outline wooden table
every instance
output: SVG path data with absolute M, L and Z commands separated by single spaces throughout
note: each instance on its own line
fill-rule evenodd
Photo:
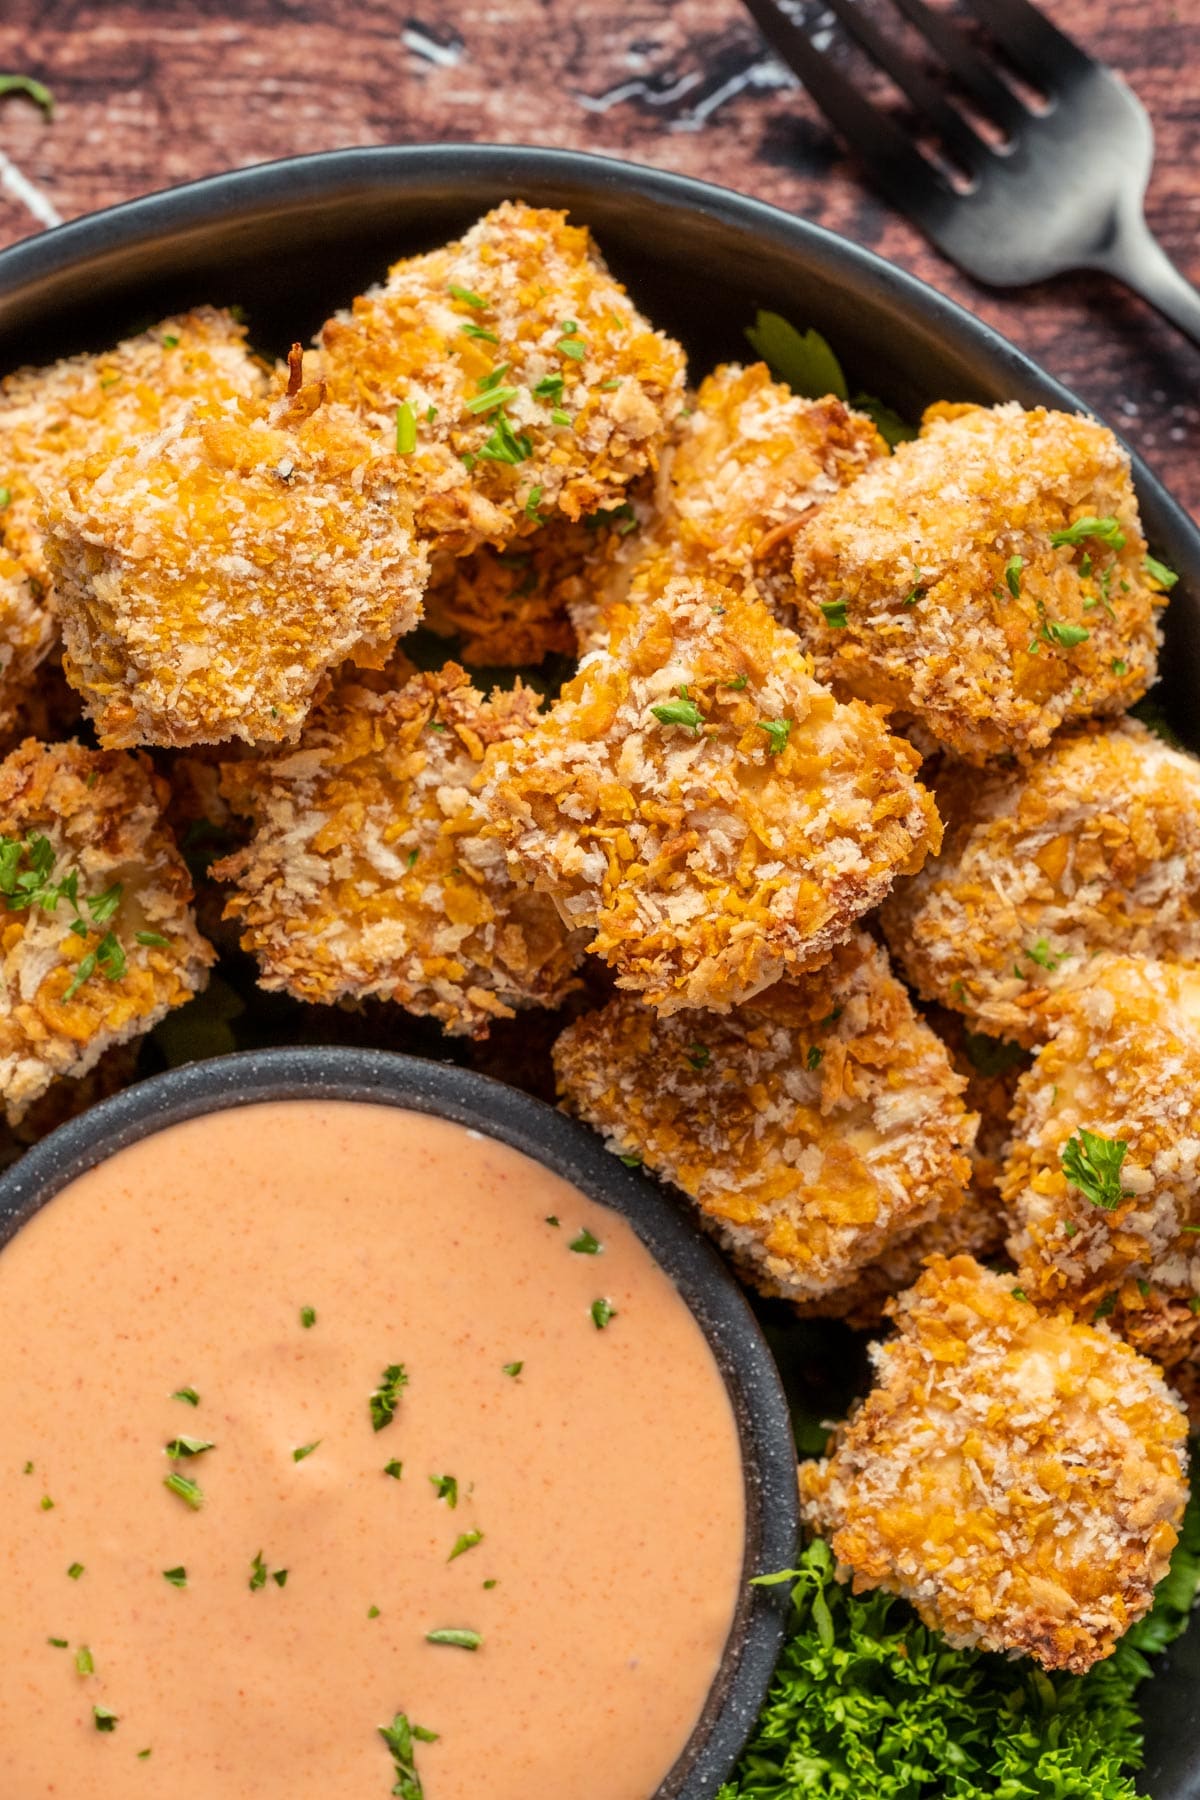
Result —
M 978 312 L 1071 385 L 1140 448 L 1182 500 L 1200 514 L 1200 354 L 1145 307 L 1100 276 L 1080 276 L 1009 295 L 986 293 L 961 276 L 861 186 L 853 166 L 787 73 L 771 58 L 735 0 L 246 0 L 9 0 L 0 19 L 0 68 L 34 74 L 51 86 L 58 106 L 50 122 L 23 98 L 0 105 L 0 243 L 149 190 L 264 159 L 346 145 L 462 139 L 533 143 L 603 151 L 724 183 L 812 218 L 880 251 Z M 1124 72 L 1150 110 L 1159 156 L 1148 199 L 1149 221 L 1185 272 L 1200 280 L 1200 0 L 1045 0 L 1056 21 Z

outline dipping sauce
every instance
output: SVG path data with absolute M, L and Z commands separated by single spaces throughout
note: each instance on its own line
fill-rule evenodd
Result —
M 193 1800 L 387 1800 L 413 1765 L 427 1800 L 648 1800 L 687 1741 L 718 1668 L 738 1597 L 743 1562 L 743 1473 L 732 1410 L 713 1357 L 685 1303 L 624 1220 L 521 1154 L 457 1125 L 381 1104 L 297 1101 L 218 1112 L 145 1138 L 65 1188 L 0 1253 L 0 1793 L 4 1800 L 116 1800 L 181 1793 Z M 378 1733 L 401 1715 L 438 1739 L 387 1742 Z

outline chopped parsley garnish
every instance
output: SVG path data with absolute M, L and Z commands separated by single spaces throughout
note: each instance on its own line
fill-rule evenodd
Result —
M 164 1479 L 164 1486 L 179 1497 L 193 1510 L 200 1510 L 203 1505 L 203 1495 L 198 1483 L 177 1472 L 174 1472 Z
M 482 1583 L 483 1589 L 489 1591 L 495 1588 L 498 1584 L 497 1578 L 491 1578 L 486 1580 Z
M 170 1585 L 181 1589 L 187 1587 L 187 1576 L 186 1569 L 183 1565 L 163 1571 L 163 1577 Z
M 90 1650 L 86 1645 L 81 1645 L 75 1655 L 75 1665 L 78 1675 L 87 1676 L 95 1673 L 94 1659 Z
M 123 885 L 117 882 L 99 895 L 88 898 L 87 904 L 95 924 L 103 924 L 108 922 L 118 909 L 122 897 Z
M 472 396 L 465 403 L 465 410 L 473 414 L 485 414 L 506 405 L 519 395 L 520 390 L 515 387 L 497 386 Z
M 288 1579 L 289 1571 L 286 1569 L 282 1569 L 273 1572 L 271 1578 L 281 1590 L 285 1587 Z
M 256 1553 L 252 1561 L 252 1570 L 248 1585 L 251 1591 L 258 1591 L 265 1587 L 268 1575 L 268 1570 L 260 1552 Z
M 138 1760 L 146 1760 L 152 1755 L 152 1748 L 145 1748 L 137 1752 L 137 1756 Z
M 820 609 L 828 626 L 837 629 L 848 628 L 847 605 L 845 600 L 836 601 L 820 603 Z
M 741 691 L 745 689 L 748 684 L 748 675 L 744 672 L 736 677 L 727 681 L 722 684 L 725 689 L 733 691 Z
M 403 1365 L 388 1365 L 381 1374 L 379 1385 L 370 1397 L 369 1404 L 372 1427 L 377 1432 L 390 1424 L 395 1414 L 401 1390 L 407 1383 L 407 1375 Z
M 6 486 L 0 488 L 0 509 L 6 508 L 11 502 L 11 490 Z
M 913 607 L 919 599 L 923 598 L 926 590 L 923 584 L 921 571 L 917 569 L 914 573 L 914 581 L 912 586 L 902 602 L 902 606 L 909 608 Z
M 523 1361 L 515 1361 L 503 1365 L 502 1372 L 508 1376 L 514 1378 L 520 1375 L 523 1369 L 524 1365 Z
M 547 1215 L 544 1222 L 553 1227 L 557 1228 L 561 1225 L 558 1217 L 553 1215 Z
M 598 1254 L 602 1247 L 599 1240 L 587 1229 L 583 1227 L 577 1237 L 571 1241 L 568 1247 L 571 1251 L 581 1254 L 592 1255 Z
M 95 1730 L 112 1733 L 119 1721 L 119 1716 L 103 1705 L 93 1705 L 93 1714 Z
M 77 1582 L 85 1571 L 85 1566 L 78 1562 L 74 1562 L 69 1567 L 67 1571 L 69 1578 Z
M 712 1059 L 709 1047 L 697 1041 L 689 1045 L 685 1053 L 685 1059 L 695 1071 L 701 1072 L 709 1067 Z
M 180 340 L 178 336 L 169 334 L 163 336 L 162 343 L 164 348 L 174 348 L 178 347 Z
M 1014 554 L 1007 562 L 1004 569 L 1004 579 L 1010 595 L 1014 598 L 1020 598 L 1021 592 L 1021 578 L 1024 565 L 1024 558 L 1018 554 Z
M 680 696 L 678 700 L 665 702 L 653 705 L 650 710 L 655 719 L 666 725 L 681 725 L 698 732 L 703 722 L 703 716 L 694 703 L 689 699 L 687 685 L 681 685 L 679 691 Z
M 591 1316 L 595 1327 L 599 1330 L 605 1329 L 616 1314 L 616 1310 L 608 1299 L 603 1297 L 595 1300 L 590 1309 Z
M 374 1619 L 380 1616 L 380 1611 L 379 1607 L 375 1605 L 371 1605 L 368 1609 L 367 1614 L 368 1618 Z
M 1090 539 L 1099 541 L 1118 551 L 1124 547 L 1126 539 L 1118 520 L 1111 516 L 1102 517 L 1088 516 L 1078 520 L 1068 528 L 1052 534 L 1050 541 L 1052 547 L 1076 546 Z
M 428 1478 L 435 1489 L 437 1498 L 445 1500 L 451 1509 L 456 1509 L 458 1502 L 458 1482 L 456 1477 L 452 1475 L 432 1475 Z
M 487 308 L 489 303 L 485 298 L 464 287 L 453 283 L 448 285 L 448 291 L 451 296 L 477 310 L 483 310 Z
M 532 487 L 524 503 L 523 509 L 526 515 L 535 519 L 539 518 L 538 508 L 544 491 L 543 486 L 539 484 Z
M 198 1407 L 200 1403 L 200 1397 L 195 1389 L 189 1386 L 175 1391 L 170 1395 L 171 1399 L 180 1401 L 194 1407 Z
M 518 464 L 531 457 L 533 446 L 527 434 L 515 432 L 506 414 L 501 411 L 495 420 L 491 434 L 478 451 L 479 457 L 512 465 Z
M 1120 658 L 1114 658 L 1111 662 L 1110 667 L 1112 672 L 1119 677 L 1126 675 L 1128 671 L 1128 666 L 1125 660 Z
M 299 1315 L 301 1324 L 304 1329 L 309 1329 L 315 1324 L 317 1317 L 315 1309 L 310 1306 L 305 1306 L 300 1311 Z
M 1082 1128 L 1068 1140 L 1061 1153 L 1061 1166 L 1068 1183 L 1080 1191 L 1093 1205 L 1106 1210 L 1116 1209 L 1127 1195 L 1120 1182 L 1120 1173 L 1128 1148 L 1126 1140 L 1112 1139 Z
M 151 947 L 167 947 L 171 940 L 162 934 L 149 931 L 140 931 L 135 934 L 135 941 L 142 946 Z
M 643 1158 L 641 1154 L 636 1152 L 626 1154 L 622 1154 L 619 1159 L 627 1168 L 636 1168 L 642 1166 L 643 1162 Z
M 535 385 L 531 392 L 538 398 L 556 399 L 560 398 L 564 387 L 564 377 L 560 374 L 552 374 L 544 377 Z
M 407 455 L 415 451 L 417 440 L 417 429 L 415 416 L 409 402 L 405 401 L 397 405 L 395 417 L 395 446 L 397 454 Z
M 772 756 L 781 754 L 788 742 L 792 721 L 780 719 L 757 721 L 757 728 L 765 732 L 769 739 L 768 754 Z
M 384 1467 L 383 1472 L 388 1476 L 399 1481 L 402 1477 L 403 1463 L 396 1459 L 391 1459 Z
M 1165 590 L 1170 591 L 1178 582 L 1178 574 L 1160 561 L 1147 554 L 1143 562 L 1143 568 L 1159 586 Z
M 499 340 L 495 334 L 487 329 L 467 320 L 461 325 L 460 330 L 463 334 L 474 340 L 483 341 L 493 344 L 498 344 Z
M 41 1500 L 40 1505 L 43 1511 L 53 1510 L 55 1504 L 52 1498 L 48 1495 L 44 1495 Z
M 426 1641 L 432 1644 L 462 1648 L 472 1652 L 478 1649 L 482 1642 L 481 1633 L 468 1628 L 439 1628 L 426 1633 Z
M 452 1561 L 483 1541 L 484 1534 L 481 1530 L 473 1529 L 459 1535 L 446 1561 Z
M 573 360 L 578 361 L 583 361 L 587 353 L 584 341 L 579 337 L 560 339 L 556 346 L 559 352 Z
M 571 414 L 562 409 L 553 409 L 551 413 L 552 423 L 563 428 L 573 427 L 574 421 Z
M 1011 1290 L 1011 1295 L 1016 1299 L 1023 1302 L 1028 1302 L 1028 1296 L 1025 1290 L 1020 1287 L 1015 1287 Z
M 1039 938 L 1034 945 L 1023 953 L 1040 966 L 1052 972 L 1058 969 L 1062 961 L 1067 960 L 1067 953 L 1056 954 L 1044 938 Z
M 818 1046 L 813 1046 L 808 1049 L 806 1060 L 806 1067 L 811 1072 L 818 1068 L 823 1059 L 824 1052 Z
M 1047 618 L 1042 624 L 1042 634 L 1046 640 L 1067 648 L 1073 647 L 1089 639 L 1090 631 L 1085 627 L 1064 623 Z
M 1103 1298 L 1093 1313 L 1092 1318 L 1093 1323 L 1112 1315 L 1116 1308 L 1117 1298 L 1116 1293 L 1110 1293 Z
M 49 1637 L 46 1642 L 51 1646 L 58 1648 L 64 1648 L 68 1647 L 68 1640 L 63 1638 Z
M 27 1475 L 34 1473 L 34 1465 L 32 1461 L 27 1461 L 24 1466 L 23 1473 Z
M 166 1455 L 175 1460 L 198 1456 L 216 1447 L 214 1442 L 186 1436 L 178 1436 L 168 1442 L 165 1448 Z
M 309 1444 L 295 1448 L 292 1453 L 293 1462 L 298 1463 L 310 1457 L 323 1440 L 317 1440 Z
M 397 1780 L 391 1792 L 397 1800 L 423 1800 L 423 1787 L 415 1765 L 415 1742 L 436 1743 L 438 1734 L 411 1723 L 403 1712 L 397 1712 L 390 1726 L 379 1726 L 378 1730 L 393 1758 Z
M 511 366 L 509 362 L 495 365 L 488 373 L 477 381 L 476 385 L 478 393 L 486 393 L 496 389 Z

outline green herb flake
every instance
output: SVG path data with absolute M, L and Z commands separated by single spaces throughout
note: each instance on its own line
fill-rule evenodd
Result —
M 1061 1153 L 1061 1166 L 1068 1183 L 1079 1191 L 1093 1205 L 1107 1211 L 1116 1209 L 1127 1196 L 1121 1185 L 1120 1173 L 1128 1148 L 1126 1140 L 1112 1139 L 1082 1128 L 1068 1139 Z
M 510 465 L 516 465 L 530 458 L 533 452 L 532 442 L 527 434 L 515 432 L 506 414 L 501 411 L 495 420 L 491 434 L 478 451 L 478 457 Z
M 779 314 L 759 309 L 754 326 L 746 328 L 745 335 L 758 356 L 767 363 L 772 373 L 800 396 L 815 399 L 831 394 L 845 402 L 848 398 L 848 388 L 840 363 L 824 338 L 812 328 L 803 334 Z
M 623 1165 L 629 1168 L 637 1168 L 643 1165 L 643 1158 L 641 1154 L 636 1152 L 620 1155 L 619 1159 Z
M 378 1730 L 392 1756 L 395 1767 L 396 1781 L 391 1793 L 399 1800 L 423 1800 L 423 1787 L 415 1765 L 415 1744 L 421 1742 L 428 1743 L 437 1742 L 437 1734 L 421 1726 L 412 1724 L 403 1712 L 397 1712 L 390 1726 L 379 1726 Z
M 556 349 L 563 355 L 575 361 L 581 361 L 585 359 L 588 350 L 582 339 L 575 337 L 568 338 L 564 337 L 557 342 Z
M 94 1705 L 92 1709 L 95 1729 L 102 1732 L 112 1733 L 119 1722 L 119 1715 L 103 1705 Z
M 1050 541 L 1052 547 L 1076 546 L 1088 540 L 1096 540 L 1117 551 L 1125 547 L 1126 539 L 1118 520 L 1111 516 L 1101 517 L 1087 516 L 1074 522 L 1069 528 L 1052 534 Z
M 498 1584 L 497 1578 L 491 1578 L 483 1581 L 482 1586 L 485 1591 L 489 1591 L 495 1588 Z
M 1012 1297 L 1022 1302 L 1028 1302 L 1028 1295 L 1024 1289 L 1020 1287 L 1015 1287 L 1010 1290 Z
M 543 486 L 539 484 L 532 487 L 524 503 L 523 510 L 527 516 L 540 521 L 538 509 L 544 490 Z
M 402 1478 L 403 1466 L 402 1462 L 396 1459 L 392 1459 L 383 1467 L 383 1473 L 392 1479 L 399 1480 Z
M 768 754 L 772 756 L 781 754 L 788 742 L 792 721 L 780 719 L 757 721 L 757 728 L 765 732 L 769 737 Z
M 712 1055 L 709 1047 L 695 1040 L 688 1047 L 685 1053 L 685 1059 L 694 1071 L 699 1072 L 705 1071 L 711 1064 Z
M 47 1640 L 47 1644 L 53 1647 L 60 1648 L 68 1648 L 68 1640 L 64 1638 L 50 1637 Z
M 553 409 L 551 413 L 552 423 L 560 427 L 567 428 L 573 427 L 574 421 L 572 415 L 563 409 Z
M 1194 1314 L 1200 1313 L 1200 1295 L 1192 1295 L 1189 1300 L 1189 1310 Z
M 921 570 L 917 569 L 914 573 L 914 583 L 901 603 L 903 607 L 908 608 L 915 606 L 918 600 L 924 597 L 926 590 L 922 580 Z
M 733 691 L 742 691 L 747 687 L 749 676 L 745 673 L 743 673 L 732 679 L 726 681 L 722 684 L 725 689 Z
M 498 344 L 499 340 L 497 336 L 489 330 L 470 321 L 466 321 L 460 327 L 461 333 L 474 340 L 487 342 L 494 345 Z
M 252 1561 L 251 1573 L 248 1584 L 250 1591 L 259 1591 L 265 1587 L 268 1576 L 268 1570 L 260 1552 L 256 1553 Z
M 498 386 L 492 389 L 483 391 L 470 398 L 464 403 L 466 412 L 476 415 L 482 415 L 503 407 L 518 396 L 520 390 L 515 387 Z
M 524 1361 L 514 1361 L 506 1364 L 502 1366 L 502 1372 L 507 1376 L 514 1378 L 518 1377 L 522 1372 L 524 1365 Z
M 1165 591 L 1170 591 L 1178 582 L 1178 574 L 1160 561 L 1147 554 L 1143 561 L 1143 567 L 1146 573 Z
M 1062 962 L 1068 958 L 1068 953 L 1056 954 L 1045 938 L 1039 938 L 1032 947 L 1023 952 L 1034 962 L 1048 971 L 1056 971 Z
M 217 1447 L 212 1441 L 185 1436 L 178 1436 L 167 1443 L 164 1454 L 175 1460 L 199 1456 Z
M 202 1491 L 196 1482 L 177 1472 L 173 1472 L 164 1479 L 163 1486 L 182 1499 L 189 1508 L 196 1511 L 200 1510 L 204 1504 Z
M 289 1569 L 282 1569 L 273 1572 L 271 1578 L 281 1590 L 287 1585 L 289 1573 Z
M 81 1645 L 77 1650 L 75 1656 L 75 1665 L 77 1673 L 84 1677 L 95 1673 L 95 1666 L 94 1659 L 90 1650 L 86 1645 Z
M 820 609 L 828 626 L 834 629 L 843 629 L 848 627 L 847 604 L 845 600 L 820 603 Z
M 404 1365 L 388 1365 L 382 1372 L 377 1389 L 372 1392 L 369 1401 L 370 1416 L 373 1430 L 378 1432 L 391 1423 L 396 1411 L 400 1394 L 408 1379 Z
M 1042 634 L 1046 640 L 1065 648 L 1071 648 L 1089 639 L 1091 634 L 1088 628 L 1048 619 L 1042 625 Z
M 148 1747 L 136 1752 L 138 1760 L 146 1760 L 152 1755 L 152 1749 Z
M 680 725 L 698 732 L 704 721 L 703 716 L 696 705 L 689 699 L 687 685 L 681 685 L 679 691 L 680 699 L 656 704 L 649 709 L 656 720 L 665 725 Z
M 69 1578 L 75 1581 L 79 1580 L 85 1571 L 85 1567 L 82 1563 L 74 1562 L 69 1567 L 67 1571 Z
M 426 1632 L 426 1641 L 432 1644 L 455 1647 L 474 1652 L 479 1648 L 482 1642 L 482 1637 L 480 1633 L 469 1628 L 445 1627 Z
M 4 486 L 0 488 L 0 509 L 6 508 L 11 502 L 11 488 Z
M 817 1070 L 823 1059 L 824 1053 L 818 1046 L 811 1046 L 808 1050 L 806 1058 L 806 1068 L 811 1072 Z
M 552 374 L 544 377 L 531 389 L 535 397 L 547 399 L 557 399 L 561 397 L 564 387 L 564 378 L 562 374 Z
M 28 1461 L 24 1464 L 23 1471 L 24 1475 L 31 1475 L 34 1471 L 34 1464 L 32 1461 Z
M 41 1510 L 46 1511 L 53 1510 L 55 1505 L 53 1500 L 49 1495 L 44 1495 L 40 1502 Z
M 140 931 L 135 934 L 135 941 L 140 945 L 147 947 L 169 947 L 170 939 L 162 934 L 150 931 Z
M 1024 565 L 1024 558 L 1018 554 L 1013 554 L 1005 564 L 1004 577 L 1009 594 L 1015 599 L 1019 599 L 1021 594 L 1021 578 Z
M 1119 677 L 1125 676 L 1128 672 L 1128 666 L 1126 660 L 1119 658 L 1113 658 L 1110 664 L 1111 671 Z
M 298 1463 L 310 1457 L 323 1440 L 317 1440 L 306 1445 L 295 1448 L 292 1452 L 293 1463 Z
M 459 1535 L 452 1550 L 446 1560 L 451 1562 L 483 1541 L 484 1533 L 476 1528 Z
M 417 442 L 417 430 L 416 419 L 410 403 L 404 400 L 397 406 L 395 416 L 395 448 L 398 455 L 409 455 L 415 451 Z
M 429 1480 L 435 1489 L 436 1497 L 440 1500 L 445 1500 L 450 1509 L 456 1509 L 458 1502 L 459 1493 L 457 1477 L 450 1475 L 430 1475 Z
M 549 1215 L 545 1217 L 544 1222 L 551 1226 L 556 1228 L 560 1227 L 560 1221 L 558 1217 L 553 1215 Z
M 617 1315 L 616 1310 L 607 1298 L 602 1297 L 597 1299 L 591 1304 L 590 1312 L 593 1323 L 597 1330 L 604 1330 Z
M 371 1605 L 366 1612 L 369 1619 L 374 1619 L 380 1617 L 380 1608 L 376 1605 Z
M 595 1255 L 601 1252 L 602 1246 L 599 1240 L 587 1229 L 583 1227 L 577 1237 L 570 1242 L 568 1246 L 569 1250 L 578 1254 Z
M 460 285 L 450 283 L 447 288 L 451 297 L 467 305 L 476 310 L 484 310 L 488 307 L 489 303 L 485 298 L 470 290 Z
M 198 1407 L 200 1403 L 200 1397 L 196 1390 L 189 1386 L 175 1391 L 170 1395 L 171 1399 L 180 1401 L 193 1407 Z
M 183 1589 L 187 1587 L 187 1575 L 185 1566 L 180 1565 L 172 1569 L 162 1571 L 163 1577 L 166 1582 L 176 1588 Z

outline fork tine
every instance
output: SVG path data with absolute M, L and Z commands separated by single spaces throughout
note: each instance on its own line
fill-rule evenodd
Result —
M 928 6 L 924 0 L 895 0 L 896 7 L 927 40 L 962 87 L 988 115 L 1011 135 L 1028 119 L 1027 110 L 1021 100 L 974 47 L 952 19 Z
M 954 157 L 968 173 L 974 172 L 990 153 L 987 146 L 945 97 L 938 86 L 851 0 L 825 0 L 825 5 L 857 40 L 865 52 L 903 91 L 913 106 L 938 133 Z
M 1061 86 L 1064 74 L 1080 75 L 1098 66 L 1075 42 L 1057 29 L 1045 15 L 1027 0 L 966 0 L 967 7 L 989 31 L 1010 58 L 1034 84 L 1049 92 Z
M 894 206 L 905 213 L 926 212 L 932 203 L 951 193 L 949 187 L 893 120 L 868 103 L 773 0 L 744 0 L 769 45 L 800 80 L 814 103 L 867 167 L 877 185 Z

